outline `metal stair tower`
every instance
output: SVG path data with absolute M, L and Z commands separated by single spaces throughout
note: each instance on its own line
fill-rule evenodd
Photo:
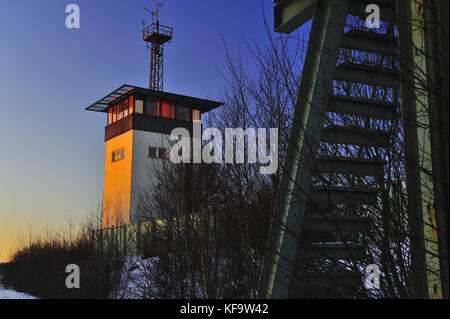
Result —
M 291 127 L 281 180 L 265 257 L 259 292 L 261 298 L 353 298 L 358 293 L 364 293 L 363 270 L 360 263 L 368 257 L 366 237 L 373 227 L 370 214 L 365 213 L 370 207 L 386 199 L 381 198 L 377 185 L 382 185 L 385 169 L 383 160 L 366 155 L 390 146 L 392 135 L 390 131 L 372 127 L 373 121 L 392 121 L 398 117 L 401 85 L 398 58 L 398 41 L 396 29 L 397 9 L 395 0 L 366 1 L 362 0 L 311 0 L 293 1 L 285 0 L 286 6 L 294 3 L 299 13 L 284 25 L 277 21 L 281 33 L 289 33 L 312 17 L 312 25 Z M 364 27 L 366 5 L 371 3 L 379 5 L 383 13 L 380 18 L 387 28 L 384 32 Z M 359 19 L 361 27 L 354 28 L 348 24 L 349 19 Z M 357 52 L 369 58 L 364 60 L 352 59 L 352 52 Z M 388 93 L 389 98 L 380 98 L 381 89 Z M 362 93 L 361 87 L 365 88 L 370 94 Z M 274 11 L 283 6 L 282 2 Z

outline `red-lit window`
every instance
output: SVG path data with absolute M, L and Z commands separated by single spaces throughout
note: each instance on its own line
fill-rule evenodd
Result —
M 117 105 L 114 105 L 113 108 L 113 123 L 117 121 Z
M 123 101 L 124 117 L 128 116 L 129 108 L 129 99 L 128 97 Z
M 133 114 L 133 96 L 130 96 L 129 101 L 129 114 Z
M 192 109 L 192 120 L 195 122 L 199 122 L 201 119 L 200 111 L 194 109 L 193 111 Z
M 161 116 L 167 118 L 174 119 L 175 117 L 175 105 L 172 103 L 164 101 L 162 101 L 161 106 L 162 106 L 161 111 Z
M 112 109 L 110 106 L 108 109 L 108 125 L 112 124 Z
M 124 114 L 124 108 L 123 101 L 119 103 L 118 104 L 118 113 L 117 120 L 121 120 L 123 118 Z

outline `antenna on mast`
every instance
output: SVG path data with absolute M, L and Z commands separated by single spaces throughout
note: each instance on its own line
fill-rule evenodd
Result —
M 152 23 L 156 22 L 155 21 L 155 19 L 158 20 L 158 12 L 156 11 L 152 11 L 146 8 L 143 8 L 152 15 Z

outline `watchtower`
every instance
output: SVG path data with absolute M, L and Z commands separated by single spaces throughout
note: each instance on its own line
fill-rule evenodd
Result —
M 163 162 L 169 160 L 170 134 L 174 128 L 186 128 L 193 136 L 193 128 L 195 124 L 200 125 L 202 114 L 222 105 L 222 103 L 173 93 L 163 92 L 163 44 L 172 40 L 172 28 L 161 25 L 157 19 L 159 3 L 156 12 L 150 11 L 156 21 L 143 30 L 143 40 L 151 44 L 150 88 L 144 88 L 125 84 L 86 108 L 86 110 L 107 113 L 107 124 L 105 128 L 105 159 L 102 216 L 102 228 L 106 228 L 138 222 L 138 215 L 140 196 L 143 191 L 151 195 L 151 187 L 157 187 L 153 177 L 155 173 L 154 168 Z M 161 218 L 155 214 L 154 218 Z

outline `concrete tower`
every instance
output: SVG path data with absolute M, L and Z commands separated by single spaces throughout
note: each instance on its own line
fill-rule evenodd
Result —
M 107 113 L 107 125 L 105 129 L 105 161 L 103 203 L 102 226 L 104 228 L 132 223 L 137 221 L 137 212 L 140 194 L 142 190 L 150 191 L 148 187 L 152 187 L 152 171 L 160 161 L 169 160 L 169 135 L 174 128 L 181 127 L 188 129 L 192 137 L 193 123 L 201 120 L 202 114 L 222 105 L 222 103 L 191 97 L 128 85 L 124 85 L 85 109 L 87 110 Z

